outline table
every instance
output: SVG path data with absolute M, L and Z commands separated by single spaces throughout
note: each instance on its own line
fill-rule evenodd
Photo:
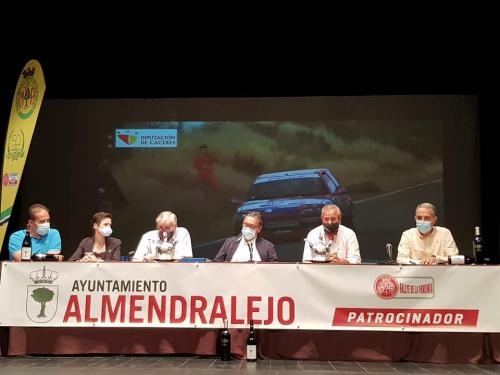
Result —
M 457 266 L 339 265 L 282 263 L 230 264 L 226 263 L 184 264 L 111 263 L 101 264 L 67 263 L 3 262 L 0 286 L 0 299 L 10 302 L 0 306 L 0 349 L 2 355 L 44 354 L 67 355 L 92 354 L 167 354 L 216 355 L 216 341 L 223 317 L 230 320 L 233 356 L 244 358 L 248 323 L 251 318 L 256 321 L 260 356 L 268 358 L 293 359 L 375 361 L 419 361 L 441 363 L 479 363 L 500 360 L 500 322 L 497 317 L 500 282 L 498 266 Z

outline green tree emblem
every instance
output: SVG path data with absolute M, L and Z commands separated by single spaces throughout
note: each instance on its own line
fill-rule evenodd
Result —
M 48 288 L 42 287 L 43 288 L 34 289 L 31 295 L 34 301 L 35 301 L 41 304 L 41 309 L 39 315 L 37 315 L 37 318 L 44 318 L 46 317 L 45 313 L 46 303 L 52 301 L 54 296 L 54 292 Z

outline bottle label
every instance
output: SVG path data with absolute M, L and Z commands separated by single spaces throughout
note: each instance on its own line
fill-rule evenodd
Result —
M 31 260 L 31 248 L 29 247 L 23 247 L 21 250 L 21 259 L 24 260 Z
M 220 343 L 221 341 L 221 345 L 228 345 L 229 343 L 229 339 L 224 337 L 222 337 Z
M 255 360 L 257 357 L 256 345 L 247 345 L 247 356 L 246 354 L 247 360 Z

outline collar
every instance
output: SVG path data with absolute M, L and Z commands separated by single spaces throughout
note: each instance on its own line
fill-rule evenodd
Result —
M 432 237 L 435 233 L 435 228 L 433 225 L 432 228 L 430 232 L 428 234 L 424 235 L 417 229 L 419 228 L 415 228 L 417 231 L 418 235 L 420 239 L 424 239 Z

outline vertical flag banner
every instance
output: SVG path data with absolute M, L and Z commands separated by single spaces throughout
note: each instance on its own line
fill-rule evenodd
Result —
M 10 114 L 4 149 L 1 195 L 0 222 L 0 245 L 4 244 L 3 243 L 7 227 L 21 179 L 22 174 L 41 105 L 45 90 L 45 82 L 41 64 L 36 60 L 30 60 L 24 67 L 18 80 L 15 91 Z

